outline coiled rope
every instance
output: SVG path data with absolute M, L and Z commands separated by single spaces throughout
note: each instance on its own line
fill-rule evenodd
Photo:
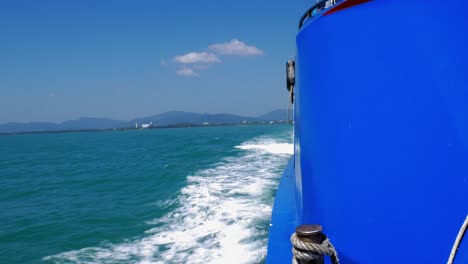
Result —
M 337 252 L 334 247 L 331 243 L 328 238 L 325 238 L 321 244 L 311 242 L 307 242 L 299 239 L 296 233 L 292 233 L 290 240 L 293 246 L 292 253 L 293 251 L 293 259 L 292 264 L 298 264 L 297 260 L 312 261 L 316 261 L 320 259 L 325 255 L 330 256 L 333 264 L 339 264 L 339 260 Z
M 454 244 L 451 251 L 447 264 L 453 264 L 455 257 L 461 242 L 468 228 L 468 214 L 462 226 L 459 231 Z
M 311 263 L 316 262 L 320 262 L 321 258 L 325 255 L 330 256 L 332 264 L 339 264 L 339 260 L 338 255 L 336 250 L 327 237 L 325 235 L 325 238 L 320 244 L 299 239 L 296 233 L 293 233 L 290 238 L 290 240 L 293 246 L 292 250 L 293 256 L 292 264 L 298 264 L 298 261 L 305 261 Z M 458 250 L 461 243 L 468 229 L 468 215 L 467 215 L 458 233 L 452 248 L 447 264 L 453 264 Z

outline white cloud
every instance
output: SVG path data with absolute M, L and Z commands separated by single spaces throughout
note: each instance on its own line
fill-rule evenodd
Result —
M 174 61 L 175 61 L 179 63 L 186 64 L 208 63 L 217 63 L 222 61 L 215 55 L 215 54 L 207 52 L 193 52 L 183 55 L 174 57 Z
M 178 75 L 185 76 L 189 76 L 194 77 L 199 76 L 198 73 L 196 73 L 193 69 L 187 68 L 183 68 L 181 69 L 176 72 Z
M 251 46 L 247 45 L 243 42 L 236 39 L 234 39 L 229 42 L 222 43 L 218 44 L 214 44 L 209 46 L 209 49 L 219 54 L 228 55 L 253 56 L 260 55 L 264 53 L 262 50 L 254 46 Z
M 215 63 L 220 63 L 221 59 L 217 56 L 226 55 L 249 56 L 255 56 L 265 54 L 262 50 L 254 46 L 250 46 L 237 39 L 232 40 L 224 43 L 211 44 L 206 51 L 198 52 L 190 52 L 183 55 L 175 56 L 172 61 L 179 65 L 179 68 L 176 73 L 182 76 L 199 76 L 198 72 L 207 69 Z M 160 62 L 161 65 L 166 65 L 166 62 L 163 58 Z

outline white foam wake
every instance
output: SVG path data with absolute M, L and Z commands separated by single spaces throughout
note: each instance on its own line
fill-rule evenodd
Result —
M 54 262 L 99 263 L 259 263 L 265 257 L 268 225 L 271 212 L 272 200 L 271 193 L 276 187 L 281 173 L 281 169 L 286 163 L 288 156 L 275 154 L 290 154 L 292 150 L 292 144 L 276 143 L 270 139 L 259 139 L 243 143 L 237 148 L 246 150 L 241 157 L 230 157 L 210 169 L 202 170 L 187 178 L 188 184 L 180 192 L 177 199 L 178 208 L 162 217 L 151 222 L 155 227 L 147 231 L 145 237 L 124 243 L 112 245 L 106 245 L 67 252 L 43 258 Z
M 245 144 L 238 146 L 235 147 L 237 148 L 247 150 L 261 150 L 274 154 L 287 154 L 292 155 L 293 153 L 293 144 L 287 143 L 271 143 L 269 144 Z

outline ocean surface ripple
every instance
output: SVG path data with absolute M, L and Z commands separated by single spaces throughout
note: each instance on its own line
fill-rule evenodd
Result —
M 247 126 L 245 127 L 199 128 L 166 130 L 136 131 L 140 135 L 108 135 L 112 140 L 102 138 L 102 134 L 97 136 L 108 144 L 92 139 L 99 147 L 93 151 L 103 151 L 109 144 L 118 142 L 119 147 L 107 151 L 123 153 L 101 156 L 91 151 L 76 150 L 72 153 L 95 165 L 91 166 L 58 163 L 71 175 L 61 183 L 69 184 L 70 177 L 79 183 L 80 191 L 58 195 L 74 200 L 71 208 L 62 205 L 61 210 L 45 209 L 54 220 L 29 219 L 31 224 L 16 228 L 37 232 L 37 225 L 45 224 L 40 230 L 53 247 L 46 250 L 39 247 L 21 258 L 22 262 L 71 263 L 262 263 L 265 258 L 270 216 L 275 193 L 282 171 L 293 150 L 291 126 Z M 7 233 L 11 239 L 2 242 L 7 248 L 19 245 L 20 240 L 28 240 L 28 236 L 21 236 L 21 231 Z M 58 192 L 54 186 L 42 186 L 50 192 L 41 193 L 40 202 L 26 202 L 25 207 L 43 203 L 46 208 L 48 199 L 45 193 Z M 53 231 L 58 228 L 74 228 L 73 235 L 65 231 L 54 237 Z M 53 173 L 43 173 L 42 177 L 64 178 Z M 48 217 L 29 208 L 34 217 Z M 7 169 L 9 174 L 15 173 L 14 166 L 10 164 Z M 28 161 L 33 163 L 38 157 L 32 153 Z M 21 260 L 16 256 L 10 256 L 9 261 Z M 79 217 L 75 215 L 80 209 L 89 213 L 78 213 Z M 73 135 L 80 138 L 94 135 Z M 130 150 L 123 148 L 129 145 L 135 147 Z M 110 200 L 100 204 L 99 199 Z M 64 223 L 71 220 L 72 227 Z M 99 161 L 104 168 L 96 167 Z M 70 244 L 69 239 L 79 240 Z M 74 177 L 79 172 L 83 177 Z M 1 162 L 15 162 L 10 159 Z M 118 140 L 128 140 L 124 144 Z M 39 166 L 45 166 L 43 162 L 39 162 Z M 66 143 L 61 146 L 67 150 Z M 26 174 L 33 173 L 27 169 Z

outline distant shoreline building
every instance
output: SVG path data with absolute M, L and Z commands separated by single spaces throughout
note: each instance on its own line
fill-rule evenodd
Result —
M 145 123 L 141 124 L 140 128 L 143 129 L 148 129 L 152 127 L 152 122 L 148 123 Z M 135 123 L 135 128 L 138 129 L 139 127 L 138 128 L 138 123 Z

